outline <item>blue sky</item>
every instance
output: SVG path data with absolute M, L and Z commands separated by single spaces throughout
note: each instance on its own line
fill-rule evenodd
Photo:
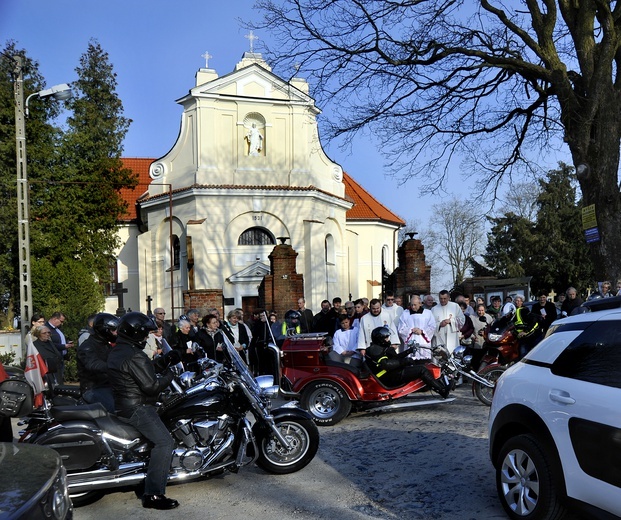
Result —
M 125 115 L 133 120 L 125 142 L 124 157 L 161 157 L 172 147 L 177 137 L 182 109 L 174 102 L 193 88 L 195 72 L 206 63 L 202 55 L 207 51 L 212 56 L 208 65 L 222 75 L 230 73 L 245 51 L 249 51 L 248 31 L 242 28 L 239 19 L 257 19 L 259 15 L 253 8 L 254 0 L 231 0 L 224 2 L 209 0 L 108 0 L 104 1 L 82 0 L 0 0 L 0 44 L 12 39 L 37 61 L 48 86 L 74 81 L 76 77 L 75 69 L 91 38 L 96 38 L 107 53 L 117 75 L 119 95 L 124 105 Z M 406 220 L 417 218 L 427 219 L 432 204 L 441 200 L 436 197 L 417 198 L 417 180 L 409 181 L 404 188 L 383 175 L 383 158 L 362 139 L 354 145 L 352 153 L 342 152 L 335 146 L 325 146 L 327 153 L 381 202 Z M 268 34 L 256 34 L 261 38 L 269 38 Z M 331 114 L 324 112 L 322 117 L 329 118 Z

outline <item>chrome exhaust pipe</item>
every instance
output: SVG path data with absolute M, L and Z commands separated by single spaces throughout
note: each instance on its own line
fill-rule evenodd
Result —
M 131 463 L 121 465 L 118 470 L 101 469 L 92 471 L 68 474 L 68 485 L 70 494 L 128 486 L 136 486 L 143 482 L 146 477 L 146 471 L 147 467 L 145 463 Z M 182 471 L 170 474 L 168 478 L 168 482 L 179 480 L 196 478 L 236 463 L 229 459 L 217 464 L 213 464 L 234 445 L 235 436 L 231 435 L 216 452 L 211 455 L 200 468 L 194 471 Z
M 146 468 L 144 463 L 133 463 L 121 465 L 118 470 L 113 471 L 105 469 L 79 473 L 70 473 L 67 475 L 68 479 L 68 485 L 70 493 L 80 493 L 97 490 L 126 486 L 138 485 L 143 481 L 146 476 Z

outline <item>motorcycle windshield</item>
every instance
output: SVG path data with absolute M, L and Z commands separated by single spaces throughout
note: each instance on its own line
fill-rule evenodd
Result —
M 261 389 L 248 368 L 226 334 L 223 334 L 224 343 L 226 348 L 226 355 L 234 369 L 235 369 L 245 382 L 249 386 L 258 394 L 260 394 Z
M 161 345 L 162 355 L 164 355 L 169 352 L 173 350 L 167 342 L 166 339 L 162 337 L 161 341 Z M 176 367 L 179 371 L 179 373 L 185 372 L 184 371 L 183 362 L 180 362 L 175 365 L 172 366 Z
M 512 326 L 512 321 L 513 315 L 507 315 L 497 319 L 491 324 L 490 329 L 492 331 L 495 333 L 502 333 L 508 328 Z

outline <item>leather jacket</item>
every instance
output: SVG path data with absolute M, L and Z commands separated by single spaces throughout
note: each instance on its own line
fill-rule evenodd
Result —
M 374 374 L 379 378 L 389 373 L 411 365 L 413 361 L 407 356 L 413 352 L 412 348 L 407 349 L 401 353 L 397 353 L 395 349 L 391 346 L 383 346 L 372 343 L 365 351 L 365 356 L 368 365 Z
M 93 334 L 92 334 L 77 348 L 77 368 L 80 385 L 80 390 L 82 394 L 93 388 L 109 387 L 107 359 L 111 350 L 109 343 L 105 339 Z
M 116 346 L 112 349 L 108 358 L 108 375 L 113 391 L 117 414 L 123 417 L 131 417 L 136 407 L 142 405 L 154 405 L 161 391 L 169 385 L 173 378 L 172 372 L 167 370 L 161 375 L 156 374 L 154 365 L 142 348 L 132 344 L 123 338 L 119 338 Z

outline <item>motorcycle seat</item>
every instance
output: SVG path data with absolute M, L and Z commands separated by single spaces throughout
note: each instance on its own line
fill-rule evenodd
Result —
M 81 392 L 79 386 L 67 385 L 55 385 L 53 389 L 54 396 L 68 396 L 77 399 L 81 398 Z
M 338 361 L 331 359 L 327 356 L 325 356 L 324 359 L 326 366 L 336 367 L 344 369 L 354 374 L 360 380 L 368 378 L 371 374 L 367 367 L 364 363 L 360 366 L 350 364 Z
M 133 440 L 141 437 L 140 432 L 130 424 L 113 415 L 105 415 L 107 416 L 97 418 L 95 421 L 98 426 L 107 433 L 116 437 L 128 440 Z
M 53 406 L 51 409 L 51 414 L 54 419 L 60 422 L 74 420 L 94 420 L 98 418 L 106 416 L 108 413 L 101 403 L 93 403 L 93 404 L 73 406 Z

